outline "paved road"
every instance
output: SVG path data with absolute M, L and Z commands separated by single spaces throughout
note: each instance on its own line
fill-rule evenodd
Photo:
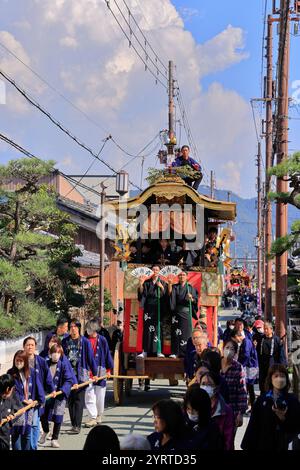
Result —
M 106 397 L 106 406 L 103 423 L 112 427 L 120 437 L 131 432 L 147 435 L 154 431 L 151 407 L 158 400 L 165 398 L 172 398 L 178 400 L 182 400 L 186 389 L 184 382 L 180 381 L 178 386 L 170 387 L 167 380 L 157 380 L 151 383 L 151 390 L 147 392 L 139 391 L 137 382 L 135 379 L 130 397 L 125 397 L 123 406 L 115 406 L 113 400 L 112 382 L 108 382 L 108 388 Z M 65 417 L 59 441 L 62 450 L 77 450 L 82 449 L 89 430 L 82 427 L 81 435 L 68 435 L 67 430 L 71 428 L 68 411 L 66 410 Z M 227 319 L 239 315 L 234 311 L 227 310 L 221 312 L 220 319 L 223 327 Z M 238 449 L 248 421 L 248 417 L 244 418 L 244 426 L 238 430 L 236 438 L 236 449 Z M 84 414 L 83 423 L 87 420 L 86 410 L 84 410 Z M 48 441 L 47 446 L 39 449 L 49 449 L 50 441 Z

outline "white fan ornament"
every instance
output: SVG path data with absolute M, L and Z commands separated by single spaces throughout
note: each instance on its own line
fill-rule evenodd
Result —
M 132 276 L 136 278 L 139 278 L 143 276 L 148 277 L 152 276 L 154 274 L 152 270 L 150 268 L 146 267 L 137 267 L 139 268 L 135 268 L 131 273 Z
M 178 276 L 182 271 L 179 267 L 171 265 L 167 266 L 166 266 L 160 270 L 159 275 L 166 278 L 171 275 L 174 276 Z

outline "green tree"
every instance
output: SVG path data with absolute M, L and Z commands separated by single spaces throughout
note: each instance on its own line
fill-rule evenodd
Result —
M 71 259 L 81 253 L 76 248 L 74 242 L 76 228 L 70 221 L 68 216 L 57 208 L 55 190 L 42 182 L 51 174 L 54 162 L 24 158 L 10 161 L 7 165 L 0 165 L 0 325 L 0 336 L 5 333 L 5 321 L 12 326 L 11 335 L 19 334 L 21 330 L 26 331 L 30 329 L 51 326 L 55 321 L 55 313 L 62 312 L 67 313 L 70 306 L 81 306 L 84 302 L 84 297 L 76 293 L 74 287 L 80 285 L 80 279 L 76 272 L 76 266 Z M 14 191 L 10 190 L 9 183 L 18 180 L 18 185 Z
M 99 287 L 94 285 L 90 285 L 85 291 L 85 306 L 86 320 L 94 318 L 98 316 L 100 307 L 99 298 Z M 114 307 L 112 301 L 111 293 L 108 289 L 104 288 L 104 312 L 107 313 L 111 311 Z M 104 326 L 108 325 L 109 321 L 106 315 L 104 317 Z
M 188 165 L 180 167 L 172 167 L 172 174 L 173 174 L 182 178 L 184 178 L 184 177 L 197 179 L 197 178 L 201 177 L 201 172 L 195 170 Z M 152 168 L 148 168 L 148 175 L 146 179 L 150 185 L 156 184 L 157 180 L 158 180 L 164 176 L 169 174 L 169 170 Z
M 289 182 L 290 190 L 289 192 L 283 193 L 270 192 L 269 195 L 270 200 L 292 205 L 298 209 L 300 209 L 300 152 L 297 152 L 276 166 L 269 170 L 269 175 L 283 178 Z M 300 220 L 295 220 L 291 226 L 291 232 L 285 236 L 279 238 L 273 242 L 269 256 L 273 259 L 277 254 L 281 255 L 288 250 L 293 256 L 300 256 L 300 250 L 299 246 L 300 238 Z M 300 277 L 292 269 L 289 271 L 290 275 L 288 281 L 288 292 L 293 295 L 293 303 L 300 305 L 300 292 L 299 281 Z
M 294 206 L 298 209 L 300 209 L 300 152 L 296 152 L 290 157 L 279 164 L 280 165 L 275 166 L 269 170 L 269 175 L 283 178 L 288 181 L 291 189 L 289 192 L 283 193 L 270 192 L 269 197 L 272 201 L 281 202 L 285 204 L 290 204 Z M 270 255 L 273 257 L 277 254 L 281 254 L 288 250 L 292 250 L 292 254 L 294 256 L 300 255 L 300 249 L 293 250 L 299 244 L 300 238 L 300 220 L 295 220 L 292 225 L 290 234 L 283 237 L 279 238 L 273 243 Z

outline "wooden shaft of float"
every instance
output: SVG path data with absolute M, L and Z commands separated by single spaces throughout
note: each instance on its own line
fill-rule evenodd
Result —
M 101 380 L 112 378 L 113 379 L 121 379 L 125 380 L 136 379 L 149 379 L 149 376 L 135 376 L 117 375 L 113 375 L 107 376 L 108 375 L 104 376 L 98 377 L 93 380 L 92 379 L 83 383 L 71 387 L 71 390 L 77 390 L 86 386 L 97 382 Z M 39 402 L 35 401 L 17 411 L 10 420 L 6 419 L 3 419 L 0 423 L 0 427 L 9 421 L 10 421 L 20 416 L 30 409 L 36 406 Z M 46 395 L 45 400 L 49 399 L 53 397 L 51 392 L 51 394 Z M 59 396 L 64 392 L 61 391 L 57 391 L 55 397 Z
M 196 376 L 188 383 L 188 387 L 189 387 L 195 383 L 196 383 Z
M 37 401 L 33 401 L 33 402 L 26 406 L 20 409 L 14 414 L 12 416 L 14 417 L 9 420 L 7 419 L 2 419 L 0 423 L 0 427 L 9 421 L 10 421 L 20 416 L 30 409 L 36 406 L 37 406 L 38 402 Z M 97 377 L 96 379 L 87 381 L 77 385 L 79 386 L 73 386 L 72 385 L 71 390 L 76 390 L 81 388 L 92 383 L 94 383 L 104 379 L 108 378 L 107 376 L 103 376 L 101 377 Z M 52 398 L 52 393 L 45 396 L 45 400 Z M 56 391 L 56 396 L 60 396 L 63 392 L 62 391 L 58 391 L 57 393 Z
M 127 380 L 134 379 L 148 379 L 151 377 L 147 376 L 141 376 L 135 375 L 131 376 L 125 375 L 110 375 L 110 377 L 109 378 L 124 379 L 124 380 L 129 379 Z

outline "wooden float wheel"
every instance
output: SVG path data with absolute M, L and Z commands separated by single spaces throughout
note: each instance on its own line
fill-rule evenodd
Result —
M 124 379 L 113 378 L 113 383 L 114 401 L 115 405 L 121 405 L 123 400 Z M 121 344 L 122 343 L 118 342 L 115 349 L 114 356 L 114 375 L 121 375 L 121 353 L 120 348 Z

